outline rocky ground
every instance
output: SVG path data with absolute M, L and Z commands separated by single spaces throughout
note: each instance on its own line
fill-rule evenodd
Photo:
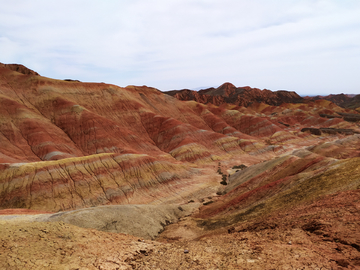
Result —
M 3 269 L 131 269 L 126 261 L 132 260 L 145 249 L 147 250 L 153 248 L 156 243 L 145 243 L 132 236 L 114 233 L 108 233 L 102 232 L 92 229 L 85 229 L 60 222 L 49 223 L 37 222 L 18 222 L 2 221 L 0 235 L 0 268 Z
M 168 242 L 168 245 L 158 246 L 149 256 L 137 257 L 135 261 L 137 269 L 142 269 L 139 263 L 144 262 L 152 263 L 154 267 L 149 269 L 207 269 L 360 269 L 360 234 L 358 230 L 360 226 L 360 190 L 344 192 L 334 195 L 324 196 L 321 200 L 283 212 L 260 218 L 251 222 L 242 223 L 215 231 L 206 230 L 198 225 L 200 220 L 185 219 L 178 224 L 170 225 L 158 240 Z
M 7 269 L 360 269 L 360 189 L 352 191 L 348 191 L 322 197 L 320 200 L 282 212 L 277 213 L 251 221 L 215 230 L 209 230 L 202 226 L 201 220 L 186 216 L 178 223 L 169 225 L 156 241 L 147 240 L 137 237 L 118 233 L 102 232 L 97 230 L 81 228 L 61 222 L 28 222 L 24 216 L 22 220 L 9 219 L 1 221 L 0 242 L 0 269 Z

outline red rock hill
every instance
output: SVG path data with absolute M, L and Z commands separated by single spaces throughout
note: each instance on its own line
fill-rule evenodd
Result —
M 194 180 L 200 172 L 199 168 L 226 161 L 230 165 L 240 162 L 249 165 L 289 152 L 296 148 L 317 143 L 320 139 L 309 132 L 301 132 L 302 128 L 311 127 L 319 130 L 316 134 L 326 136 L 319 128 L 344 129 L 356 132 L 357 124 L 344 121 L 343 117 L 323 118 L 319 114 L 334 115 L 345 114 L 351 112 L 326 101 L 318 101 L 307 104 L 282 103 L 279 107 L 255 102 L 247 108 L 224 103 L 219 107 L 212 104 L 203 104 L 192 101 L 184 102 L 150 87 L 129 86 L 124 88 L 104 83 L 84 83 L 76 81 L 58 80 L 43 77 L 20 65 L 0 65 L 0 208 L 27 208 L 36 210 L 53 211 L 86 207 L 105 204 L 144 203 L 174 196 L 180 192 L 192 192 L 203 185 Z M 225 84 L 217 89 L 208 89 L 203 97 L 219 98 L 216 93 L 222 94 L 221 99 L 230 99 L 240 92 L 259 99 L 271 100 L 277 104 L 276 98 L 280 96 L 297 99 L 296 93 L 263 91 L 245 88 L 236 88 L 230 84 Z M 344 136 L 335 132 L 333 136 Z
M 175 97 L 181 100 L 194 100 L 201 103 L 211 103 L 217 105 L 228 103 L 246 107 L 254 103 L 259 103 L 261 102 L 270 105 L 277 106 L 286 103 L 298 103 L 304 101 L 296 92 L 280 90 L 274 92 L 266 89 L 262 90 L 256 88 L 252 88 L 248 86 L 242 87 L 236 87 L 230 83 L 225 83 L 217 88 L 210 88 L 198 91 L 186 90 L 177 90 L 165 92 L 167 94 Z

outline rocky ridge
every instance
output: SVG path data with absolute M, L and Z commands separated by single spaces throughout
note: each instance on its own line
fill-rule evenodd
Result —
M 279 90 L 274 92 L 266 89 L 262 90 L 256 88 L 252 88 L 248 86 L 242 87 L 237 87 L 232 84 L 227 82 L 216 88 L 210 88 L 197 91 L 187 90 L 189 89 L 168 91 L 164 93 L 175 97 L 180 100 L 194 100 L 200 103 L 205 103 L 203 104 L 211 103 L 218 106 L 225 103 L 234 104 L 238 106 L 243 106 L 247 107 L 255 102 L 260 103 L 264 103 L 270 105 L 277 106 L 283 103 L 296 103 L 303 102 L 303 99 L 299 95 L 292 91 Z
M 333 95 L 321 96 L 308 96 L 304 97 L 305 99 L 314 101 L 323 99 L 324 100 L 328 100 L 341 107 L 345 108 L 356 109 L 360 107 L 360 95 L 353 95 L 339 94 L 335 95 L 331 94 Z

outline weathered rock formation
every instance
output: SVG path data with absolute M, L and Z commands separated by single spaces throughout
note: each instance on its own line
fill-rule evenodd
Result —
M 225 190 L 226 195 L 220 200 L 215 203 L 205 206 L 197 217 L 206 218 L 201 225 L 211 229 L 219 228 L 226 225 L 230 225 L 257 217 L 264 216 L 273 212 L 290 208 L 296 205 L 303 204 L 323 195 L 336 193 L 340 190 L 354 190 L 360 185 L 359 174 L 358 170 L 360 162 L 359 158 L 348 159 L 340 161 L 336 160 L 330 156 L 338 158 L 348 158 L 346 149 L 343 156 L 340 149 L 337 155 L 336 144 L 332 149 L 327 146 L 328 151 L 324 152 L 316 148 L 297 151 L 292 154 L 252 166 L 236 173 L 231 176 Z M 350 157 L 358 155 L 360 148 L 355 151 L 351 151 Z M 355 140 L 359 142 L 359 136 Z
M 341 134 L 352 135 L 355 133 L 360 133 L 357 131 L 352 130 L 354 129 L 346 129 L 328 128 L 304 128 L 300 131 L 304 132 L 309 131 L 311 134 L 316 135 L 322 135 L 323 133 L 334 134 L 340 133 Z
M 360 95 L 353 95 L 339 94 L 335 95 L 331 94 L 332 95 L 322 96 L 313 96 L 309 97 L 309 96 L 304 97 L 304 99 L 315 101 L 316 100 L 321 100 L 321 99 L 330 101 L 339 106 L 344 108 L 355 109 L 360 107 Z
M 62 159 L 58 161 L 37 162 L 21 164 L 9 164 L 2 168 L 0 174 L 2 193 L 0 204 L 2 208 L 29 208 L 37 210 L 44 210 L 56 212 L 60 210 L 64 210 L 91 207 L 97 205 L 112 204 L 145 203 L 160 199 L 173 192 L 172 188 L 176 187 L 180 188 L 189 182 L 187 178 L 191 175 L 191 171 L 182 165 L 158 160 L 144 154 L 110 154 L 106 153 L 83 157 Z
M 356 113 L 341 108 L 327 101 L 318 101 L 308 104 L 297 104 L 283 103 L 279 107 L 256 102 L 246 108 L 226 103 L 219 107 L 212 104 L 203 104 L 193 101 L 183 102 L 153 88 L 130 86 L 123 88 L 102 83 L 85 83 L 44 78 L 24 68 L 4 65 L 0 67 L 0 168 L 0 208 L 27 208 L 45 211 L 55 211 L 107 204 L 145 203 L 158 200 L 163 196 L 170 197 L 178 191 L 170 186 L 175 186 L 181 190 L 191 190 L 194 183 L 192 179 L 197 172 L 186 163 L 209 164 L 222 160 L 246 160 L 248 165 L 288 152 L 300 145 L 311 145 L 320 140 L 300 131 L 303 127 L 347 129 L 356 130 L 357 127 L 341 118 L 322 118 L 319 113 L 334 115 Z M 246 93 L 254 98 L 261 98 L 278 105 L 284 96 L 292 100 L 298 98 L 296 93 L 263 91 L 245 88 L 239 89 L 230 84 L 225 84 L 218 88 L 205 91 L 210 96 L 221 94 L 231 101 L 236 93 Z
M 227 83 L 220 87 L 197 92 L 185 91 L 173 95 L 185 94 L 182 101 L 151 87 L 128 86 L 124 88 L 102 83 L 84 83 L 72 80 L 55 80 L 42 77 L 22 66 L 0 65 L 0 215 L 9 215 L 0 218 L 0 269 L 53 268 L 122 269 L 183 269 L 229 269 L 250 268 L 267 269 L 298 268 L 355 269 L 359 266 L 360 238 L 359 232 L 360 140 L 358 121 L 359 111 L 342 108 L 330 101 L 322 99 L 302 102 L 294 92 L 239 88 Z M 153 238 L 165 229 L 158 239 L 169 244 L 161 244 L 111 232 L 131 233 L 140 237 Z M 187 217 L 194 208 L 200 205 L 194 215 Z M 104 233 L 84 228 L 95 228 L 109 233 Z M 35 214 L 26 217 L 19 214 Z
M 10 70 L 14 71 L 27 75 L 39 75 L 38 73 L 28 68 L 23 65 L 19 64 L 6 64 L 0 63 L 0 67 L 2 68 L 6 68 Z
M 215 105 L 222 105 L 220 104 L 228 103 L 246 107 L 256 102 L 276 106 L 286 103 L 298 103 L 304 101 L 299 95 L 292 91 L 279 90 L 274 92 L 266 89 L 262 90 L 256 88 L 252 88 L 248 86 L 242 87 L 236 87 L 230 83 L 225 83 L 217 88 L 211 88 L 198 91 L 186 90 L 176 90 L 165 92 L 167 94 L 175 97 L 181 100 L 194 100 L 203 104 L 211 103 Z

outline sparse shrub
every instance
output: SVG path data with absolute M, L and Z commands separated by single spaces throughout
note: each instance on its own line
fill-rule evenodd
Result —
M 78 80 L 68 79 L 64 79 L 64 81 L 73 82 L 81 82 Z
M 234 233 L 235 233 L 235 226 L 234 228 L 233 226 L 229 228 L 228 231 L 229 234 Z
M 339 259 L 339 260 L 334 261 L 340 266 L 348 268 L 349 264 L 349 262 L 343 259 Z
M 247 166 L 243 164 L 239 165 L 236 165 L 231 168 L 234 169 L 239 169 L 243 170 L 243 169 L 247 168 Z
M 221 181 L 220 184 L 225 185 L 227 185 L 227 182 L 225 181 Z
M 211 200 L 211 201 L 204 202 L 203 205 L 207 205 L 212 203 L 215 202 Z
M 227 185 L 227 180 L 228 176 L 224 174 L 221 170 L 221 163 L 219 162 L 218 166 L 219 166 L 217 171 L 221 176 L 222 174 L 222 182 L 221 180 L 220 184 L 225 185 Z
M 223 174 L 221 170 L 221 164 L 219 161 L 218 166 L 217 173 L 222 174 Z
M 227 175 L 222 175 L 222 182 L 221 180 L 220 184 L 225 185 L 227 185 Z

